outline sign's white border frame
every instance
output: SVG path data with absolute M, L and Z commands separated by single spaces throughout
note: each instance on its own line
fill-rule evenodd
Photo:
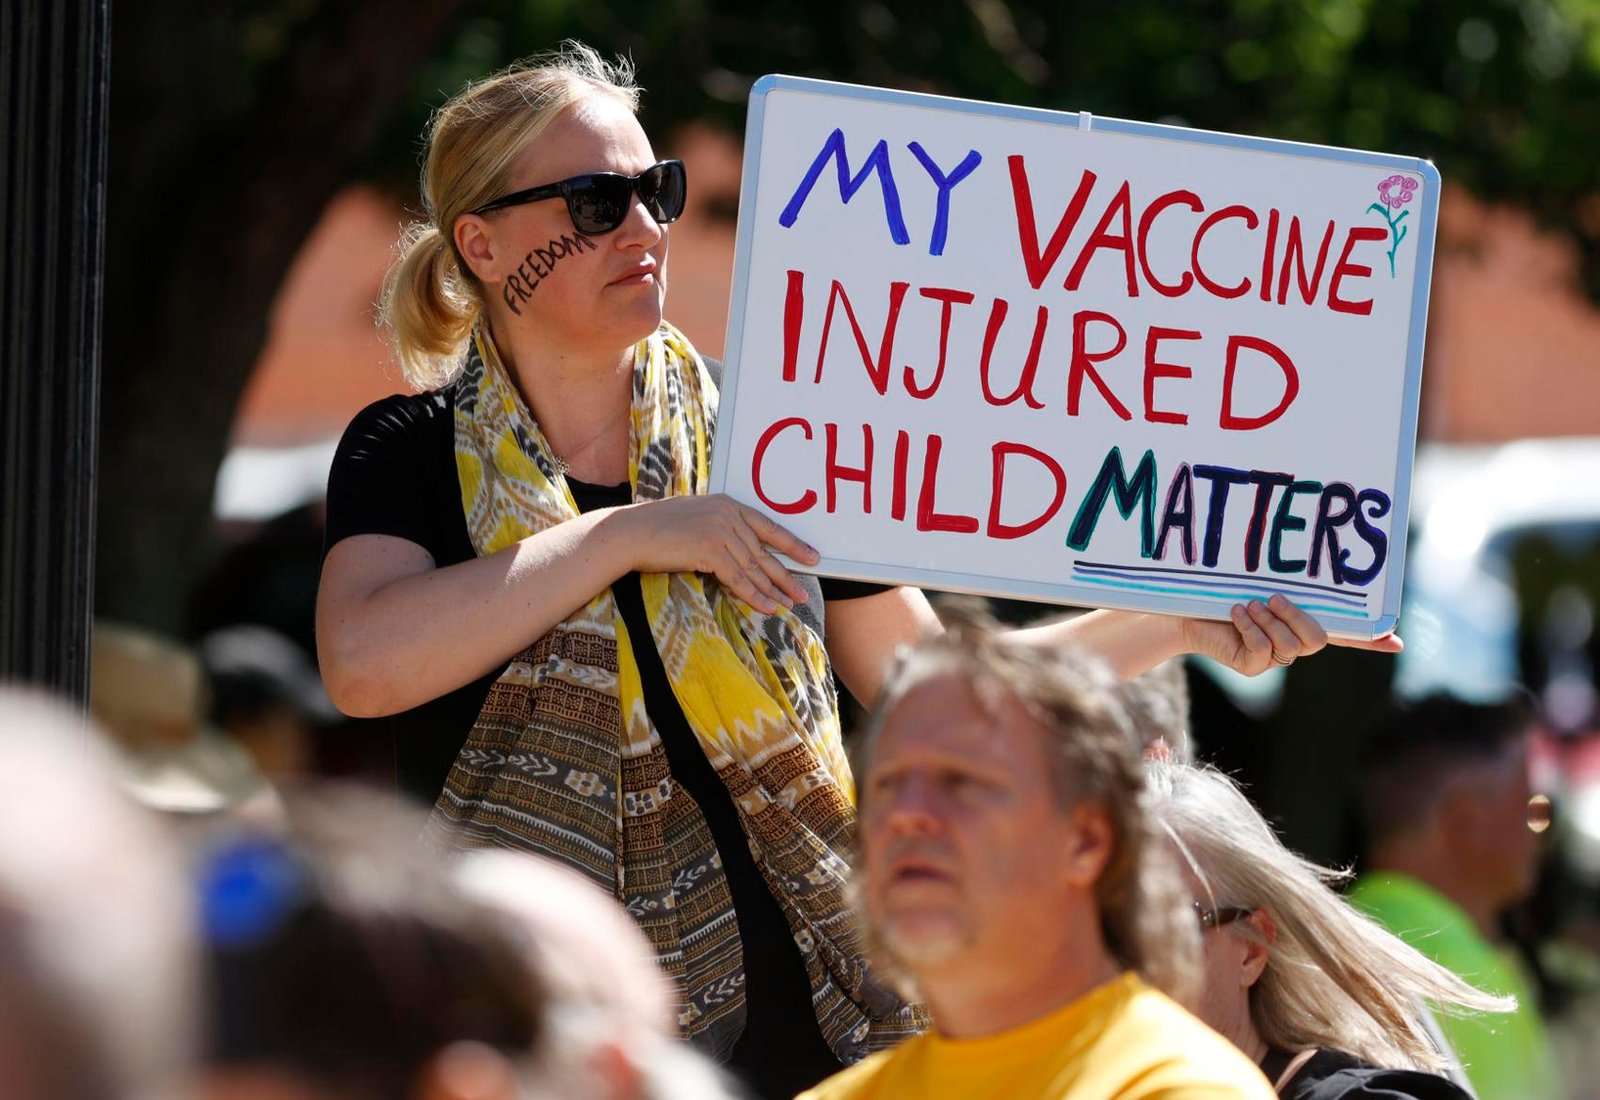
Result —
M 1341 162 L 1416 173 L 1425 181 L 1418 209 L 1416 266 L 1405 367 L 1406 373 L 1397 460 L 1384 603 L 1376 620 L 1318 612 L 1314 616 L 1332 636 L 1372 639 L 1392 632 L 1398 621 L 1403 584 L 1423 357 L 1441 181 L 1437 169 L 1425 159 L 1094 116 L 1086 112 L 1064 112 L 780 75 L 766 75 L 755 82 L 750 95 L 737 230 L 732 299 L 729 312 L 719 421 L 736 408 L 750 257 L 753 246 L 755 198 L 764 134 L 766 97 L 775 91 L 789 91 L 1059 125 L 1139 137 Z M 1003 589 L 983 585 L 981 574 L 910 567 L 884 568 L 881 564 L 826 557 L 810 568 L 785 559 L 796 570 L 860 580 L 912 584 L 940 590 L 1024 598 L 1072 606 L 1095 605 L 1217 619 L 1226 617 L 1226 608 L 1214 601 L 1128 594 L 1086 602 L 1075 585 L 1006 579 Z M 719 431 L 714 442 L 710 492 L 722 492 L 726 484 L 731 433 Z

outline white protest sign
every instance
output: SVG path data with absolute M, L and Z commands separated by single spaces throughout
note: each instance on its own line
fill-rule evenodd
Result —
M 713 486 L 768 513 L 822 551 L 821 573 L 1007 596 L 1225 618 L 1229 604 L 1281 591 L 1337 635 L 1376 637 L 1397 621 L 1439 175 L 1417 159 L 782 77 L 763 77 L 752 94 Z

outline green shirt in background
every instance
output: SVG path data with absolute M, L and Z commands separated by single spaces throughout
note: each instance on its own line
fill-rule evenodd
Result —
M 1520 1007 L 1513 1013 L 1458 1016 L 1439 1012 L 1436 1020 L 1461 1061 L 1479 1100 L 1557 1100 L 1561 1096 L 1554 1057 L 1531 985 L 1512 950 L 1495 946 L 1481 936 L 1470 917 L 1448 898 L 1410 876 L 1392 872 L 1379 872 L 1362 876 L 1351 892 L 1351 901 L 1419 951 L 1487 993 L 1516 996 Z

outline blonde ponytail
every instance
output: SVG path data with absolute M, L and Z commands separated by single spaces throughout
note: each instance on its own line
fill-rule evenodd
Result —
M 453 246 L 433 224 L 418 221 L 407 228 L 398 243 L 398 258 L 385 278 L 380 305 L 380 320 L 391 330 L 402 371 L 409 382 L 419 389 L 437 388 L 450 382 L 458 370 L 463 349 L 481 310 L 474 281 L 462 274 Z
M 610 95 L 636 111 L 639 93 L 628 61 L 607 62 L 589 46 L 569 39 L 557 50 L 536 56 L 468 86 L 443 105 L 430 122 L 421 189 L 427 220 L 408 226 L 400 239 L 397 259 L 386 278 L 380 302 L 380 319 L 390 330 L 405 378 L 420 390 L 445 386 L 460 373 L 464 346 L 483 310 L 482 288 L 471 271 L 463 267 L 450 236 L 457 218 L 507 191 L 512 166 L 533 140 L 567 107 L 591 94 Z

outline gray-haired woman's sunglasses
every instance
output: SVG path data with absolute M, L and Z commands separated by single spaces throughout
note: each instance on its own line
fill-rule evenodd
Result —
M 1202 931 L 1223 926 L 1249 917 L 1255 911 L 1251 908 L 1228 906 L 1210 908 L 1197 900 L 1192 903 Z

